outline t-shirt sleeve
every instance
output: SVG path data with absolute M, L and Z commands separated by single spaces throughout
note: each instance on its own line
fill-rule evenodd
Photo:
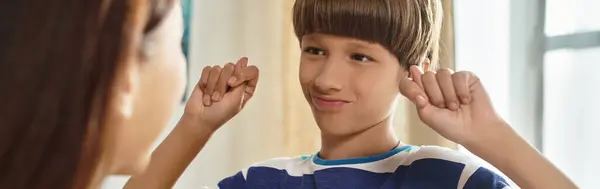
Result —
M 507 181 L 501 176 L 490 170 L 486 168 L 482 167 L 480 167 L 469 177 L 464 186 L 464 189 L 509 189 L 511 188 Z
M 218 183 L 218 188 L 221 189 L 240 189 L 244 188 L 246 181 L 244 176 L 242 172 L 241 171 L 236 174 L 232 176 L 226 178 L 222 180 Z

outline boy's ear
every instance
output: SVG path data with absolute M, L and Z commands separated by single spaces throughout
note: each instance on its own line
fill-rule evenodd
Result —
M 423 72 L 430 71 L 432 70 L 430 70 L 431 66 L 431 63 L 429 58 L 425 58 L 421 64 L 423 71 Z

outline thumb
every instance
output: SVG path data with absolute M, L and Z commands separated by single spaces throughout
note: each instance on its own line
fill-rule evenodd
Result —
M 225 94 L 223 97 L 222 101 L 225 101 L 233 106 L 237 106 L 238 108 L 237 107 L 238 110 L 241 109 L 245 91 L 246 85 L 245 83 L 242 84 L 231 88 L 229 92 L 225 93 Z
M 196 98 L 200 97 L 201 100 L 204 96 L 204 92 L 202 88 L 201 89 L 200 85 L 196 85 L 192 91 L 190 95 L 190 99 L 192 99 L 192 97 Z
M 413 101 L 414 104 L 416 105 L 417 109 L 422 110 L 426 108 L 430 105 L 429 101 L 423 96 L 422 95 L 418 95 Z
M 409 78 L 404 78 L 400 81 L 399 88 L 400 92 L 403 96 L 407 97 L 410 101 L 414 103 L 419 110 L 426 108 L 431 105 L 428 100 L 425 94 L 425 92 L 416 82 Z

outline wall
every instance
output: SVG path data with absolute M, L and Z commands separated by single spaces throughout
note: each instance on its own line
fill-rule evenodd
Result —
M 207 65 L 224 64 L 230 61 L 235 61 L 242 56 L 250 57 L 250 63 L 259 66 L 261 72 L 259 84 L 255 97 L 250 101 L 242 112 L 217 132 L 179 180 L 175 188 L 200 188 L 204 186 L 214 186 L 221 179 L 255 162 L 279 156 L 290 156 L 316 153 L 320 144 L 318 130 L 299 87 L 298 76 L 299 44 L 292 31 L 291 10 L 294 0 L 210 0 L 194 1 L 194 15 L 192 21 L 189 76 L 189 81 L 196 82 L 203 67 Z M 423 144 L 441 144 L 439 135 L 426 130 L 422 136 L 417 132 L 407 132 L 407 124 L 414 124 L 413 129 L 427 128 L 413 115 L 407 116 L 407 110 L 415 108 L 400 99 L 394 120 L 396 134 L 411 143 L 409 134 L 416 134 L 411 138 Z M 105 189 L 121 188 L 128 178 L 122 176 L 108 178 L 103 187 Z M 163 137 L 170 131 L 182 114 L 181 106 L 174 116 L 169 128 Z M 445 141 L 442 145 L 453 146 Z
M 289 19 L 289 15 L 284 15 L 283 1 L 277 0 L 251 0 L 245 1 L 229 0 L 209 1 L 194 1 L 194 17 L 192 21 L 191 48 L 190 74 L 189 81 L 196 82 L 200 76 L 201 69 L 206 65 L 219 64 L 224 64 L 230 61 L 235 61 L 242 56 L 250 57 L 250 63 L 259 66 L 261 70 L 261 78 L 282 78 L 281 71 L 283 64 L 293 64 L 293 62 L 282 62 L 282 19 Z M 243 112 L 218 131 L 180 179 L 175 188 L 197 188 L 203 186 L 214 186 L 219 179 L 233 174 L 238 170 L 254 162 L 283 155 L 284 138 L 283 118 L 283 88 L 282 79 L 260 79 L 259 87 L 253 100 L 249 102 Z M 102 188 L 107 189 L 122 188 L 128 177 L 118 176 L 107 179 Z M 170 131 L 182 114 L 182 106 L 175 114 L 170 126 L 163 137 Z

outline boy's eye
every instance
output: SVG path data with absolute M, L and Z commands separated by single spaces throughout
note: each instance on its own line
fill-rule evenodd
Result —
M 304 52 L 306 52 L 310 54 L 317 55 L 325 55 L 325 51 L 315 48 L 312 47 L 308 47 L 304 49 Z
M 364 62 L 373 61 L 373 59 L 368 56 L 360 54 L 355 54 L 351 55 L 351 57 L 352 59 L 357 61 Z

